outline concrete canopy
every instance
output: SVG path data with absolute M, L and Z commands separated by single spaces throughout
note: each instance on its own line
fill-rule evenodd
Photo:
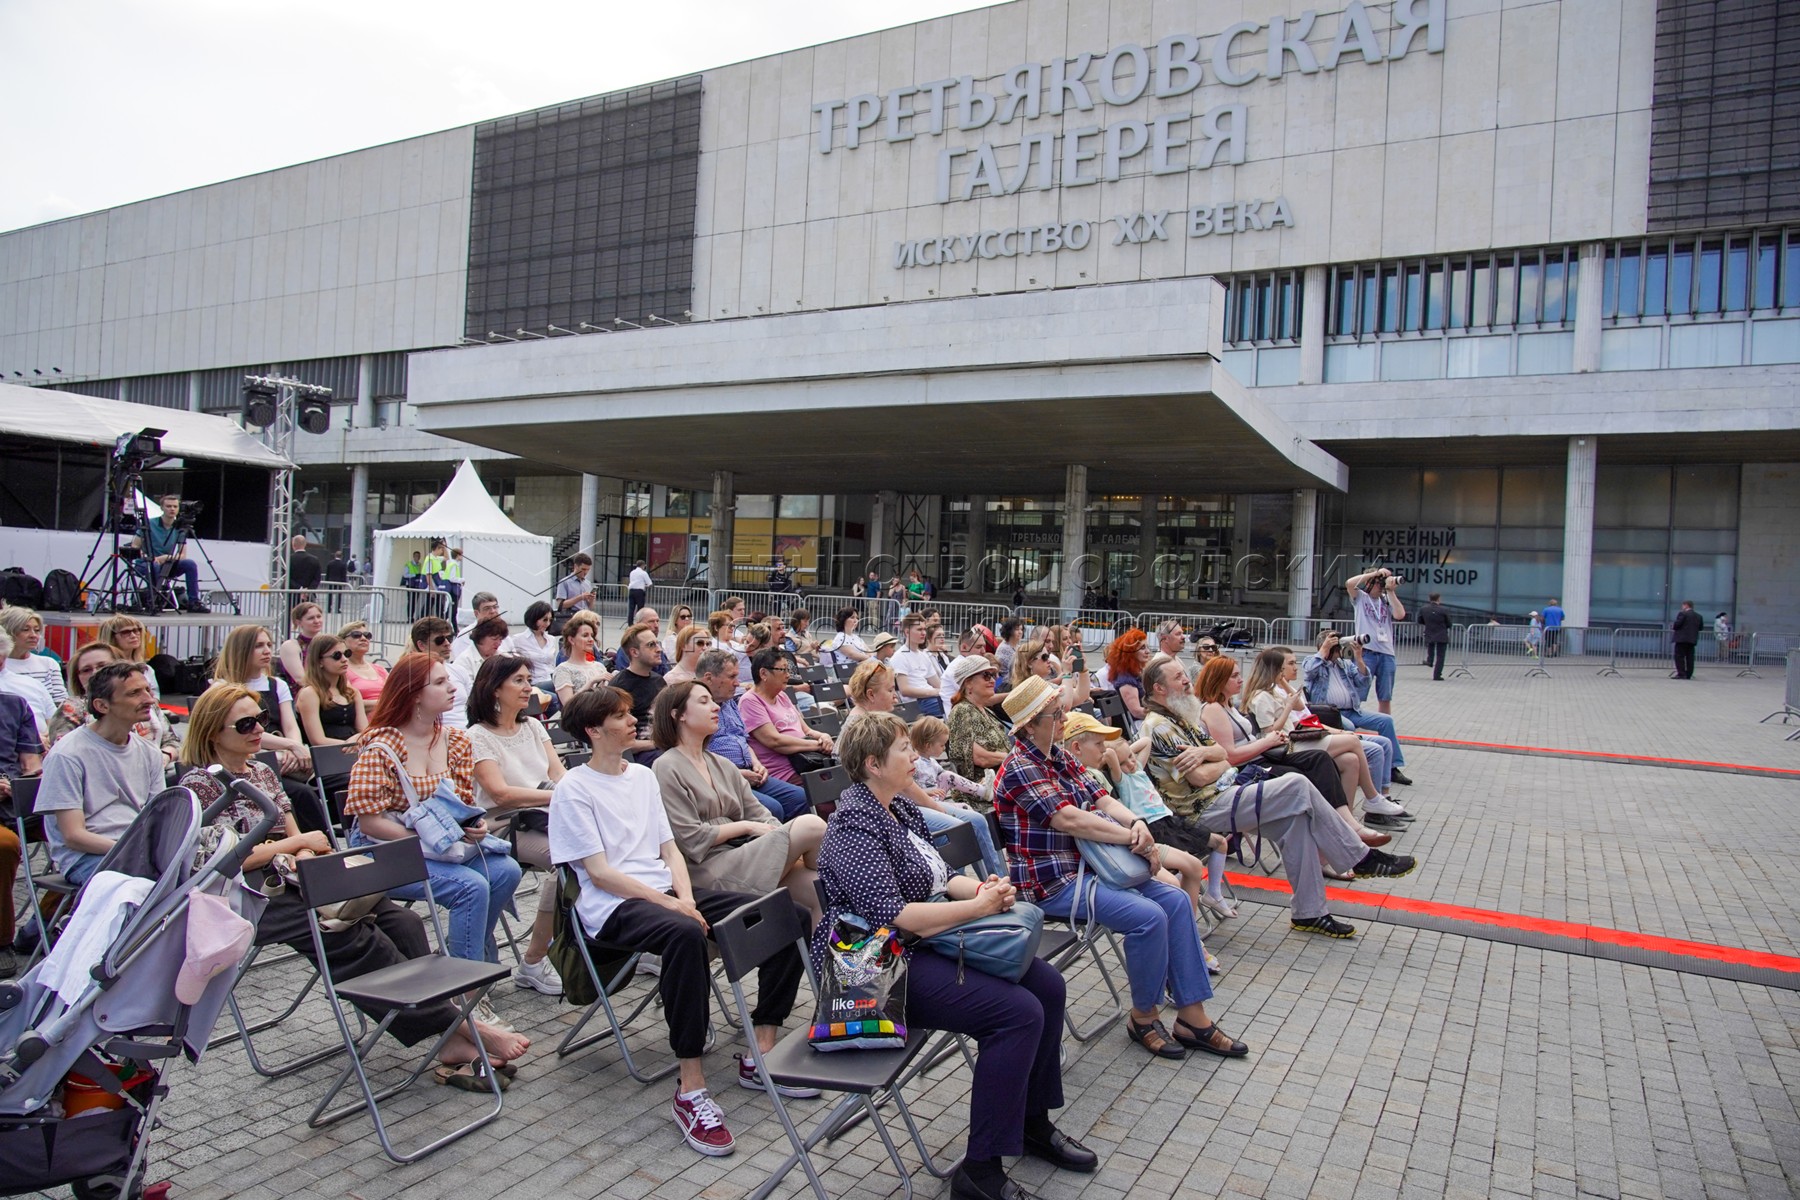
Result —
M 1094 491 L 1235 492 L 1347 486 L 1347 467 L 1299 435 L 1219 367 L 1222 290 L 1210 280 L 1190 279 L 777 316 L 417 354 L 409 362 L 410 392 L 425 430 L 566 468 L 696 488 L 709 487 L 713 470 L 732 470 L 738 492 L 1061 492 L 1067 463 L 1085 463 Z

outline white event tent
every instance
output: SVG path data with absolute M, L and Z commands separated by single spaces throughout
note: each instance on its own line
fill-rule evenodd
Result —
M 529 533 L 505 515 L 486 490 L 472 462 L 465 459 L 444 491 L 423 515 L 402 526 L 374 533 L 374 583 L 384 587 L 400 587 L 404 567 L 414 550 L 428 552 L 430 541 L 441 538 L 453 549 L 462 549 L 463 610 L 455 618 L 460 629 L 469 621 L 469 603 L 475 592 L 490 591 L 498 598 L 504 617 L 516 628 L 521 628 L 525 609 L 534 600 L 547 599 L 553 585 L 550 537 Z

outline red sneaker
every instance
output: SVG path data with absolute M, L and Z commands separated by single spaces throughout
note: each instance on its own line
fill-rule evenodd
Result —
M 674 1118 L 689 1145 L 699 1153 L 710 1156 L 724 1156 L 732 1153 L 735 1146 L 734 1139 L 725 1126 L 723 1112 L 707 1091 L 703 1089 L 688 1098 L 677 1092 L 672 1109 Z

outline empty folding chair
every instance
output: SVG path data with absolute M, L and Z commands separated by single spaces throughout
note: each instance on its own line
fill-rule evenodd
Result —
M 814 1051 L 808 1043 L 809 1028 L 803 1027 L 784 1036 L 772 1051 L 756 1054 L 757 1072 L 794 1151 L 750 1194 L 749 1200 L 764 1200 L 796 1165 L 801 1166 L 818 1200 L 831 1200 L 809 1154 L 819 1142 L 839 1131 L 851 1115 L 866 1116 L 876 1131 L 909 1199 L 913 1195 L 909 1172 L 873 1098 L 885 1094 L 902 1115 L 927 1171 L 938 1178 L 949 1178 L 961 1159 L 942 1166 L 932 1157 L 897 1085 L 932 1037 L 931 1031 L 910 1030 L 905 1048 L 893 1050 L 862 1050 L 823 1054 Z M 803 957 L 808 954 L 804 930 L 788 894 L 783 889 L 746 905 L 712 927 L 740 1019 L 749 1027 L 751 1007 L 743 991 L 743 979 L 787 947 L 797 944 Z M 838 1093 L 841 1097 L 803 1138 L 777 1089 L 785 1085 Z
M 833 670 L 836 677 L 839 681 L 847 681 L 853 673 L 857 664 L 849 661 L 840 661 L 834 665 Z
M 347 791 L 350 774 L 361 748 L 352 745 L 325 745 L 312 748 L 311 752 L 314 771 L 314 783 L 319 805 L 327 821 L 324 829 L 337 846 L 344 845 L 344 824 L 340 817 L 341 807 L 333 805 L 332 801 Z
M 841 794 L 852 785 L 847 769 L 840 765 L 834 765 L 800 775 L 800 782 L 813 809 L 823 815 L 822 804 L 828 804 L 833 811 Z
M 798 678 L 804 682 L 816 685 L 835 680 L 836 677 L 831 668 L 821 665 L 801 668 L 798 673 Z M 815 686 L 815 696 L 818 688 Z
M 835 680 L 815 683 L 812 689 L 812 693 L 817 703 L 843 706 L 846 702 L 846 693 L 843 684 Z
M 505 966 L 449 957 L 442 950 L 444 935 L 425 860 L 416 836 L 297 861 L 301 888 L 309 906 L 331 904 L 416 883 L 424 883 L 426 905 L 438 938 L 435 952 L 340 982 L 333 978 L 316 909 L 308 907 L 308 918 L 321 975 L 350 1061 L 308 1116 L 309 1127 L 319 1128 L 366 1110 L 385 1153 L 397 1163 L 413 1162 L 493 1121 L 502 1112 L 503 1098 L 499 1078 L 472 1024 L 472 1011 L 493 985 L 511 973 Z M 395 1151 L 379 1105 L 405 1090 L 431 1069 L 444 1045 L 465 1021 L 478 1050 L 478 1061 L 495 1103 L 486 1113 L 410 1152 Z M 436 1005 L 455 1000 L 459 1016 L 430 1047 L 404 1080 L 377 1093 L 366 1072 L 366 1058 L 398 1014 Z M 388 1010 L 380 1022 L 359 1041 L 345 1014 L 346 1002 Z M 363 1099 L 331 1110 L 331 1101 L 354 1077 Z
M 903 722 L 909 725 L 920 717 L 923 713 L 917 700 L 908 700 L 897 704 L 892 713 Z
M 811 716 L 807 723 L 813 730 L 827 733 L 835 738 L 841 732 L 846 720 L 845 714 L 840 711 L 832 712 L 817 712 Z

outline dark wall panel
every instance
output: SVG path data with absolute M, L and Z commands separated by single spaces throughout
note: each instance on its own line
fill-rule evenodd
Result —
M 701 79 L 691 77 L 513 116 L 476 127 L 466 332 L 472 338 L 524 329 L 542 333 L 550 325 L 574 330 L 580 322 L 609 325 L 615 317 L 640 322 L 652 313 L 677 321 L 690 306 L 701 104 Z
M 1650 176 L 1649 223 L 1652 230 L 1759 225 L 1800 219 L 1800 3 L 1795 0 L 1659 0 Z

